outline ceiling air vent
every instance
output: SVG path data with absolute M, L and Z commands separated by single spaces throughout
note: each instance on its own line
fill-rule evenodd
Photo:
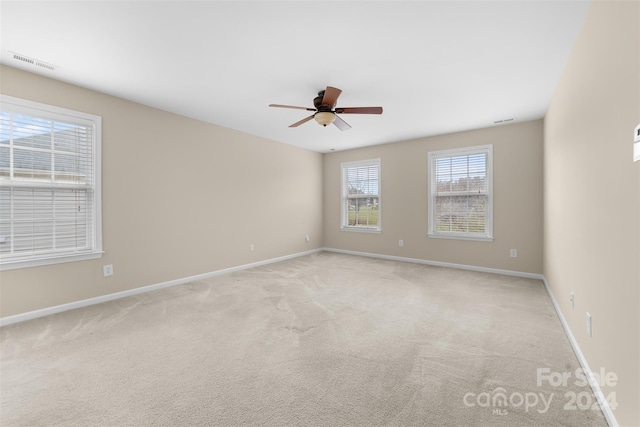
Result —
M 494 121 L 494 124 L 498 124 L 511 122 L 515 120 L 515 118 L 507 118 L 509 119 L 505 119 Z
M 52 65 L 44 62 L 38 61 L 36 61 L 35 65 L 41 67 L 54 71 L 55 69 L 56 68 Z
M 17 54 L 13 54 L 13 58 L 17 60 L 25 62 L 30 64 L 34 64 L 35 61 L 33 59 Z
M 28 64 L 33 65 L 53 71 L 57 68 L 57 67 L 44 61 L 39 60 L 17 53 L 11 52 L 15 60 L 21 61 Z

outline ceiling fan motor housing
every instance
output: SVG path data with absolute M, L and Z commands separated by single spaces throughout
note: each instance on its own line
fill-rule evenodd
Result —
M 331 111 L 332 106 L 322 104 L 323 98 L 324 98 L 325 90 L 318 91 L 318 95 L 313 101 L 315 108 L 320 111 Z

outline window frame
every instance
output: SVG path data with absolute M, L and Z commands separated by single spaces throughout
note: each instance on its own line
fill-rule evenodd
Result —
M 102 117 L 96 115 L 6 95 L 0 93 L 0 110 L 49 120 L 66 122 L 92 128 L 92 163 L 93 167 L 92 182 L 89 187 L 93 197 L 91 218 L 93 226 L 89 230 L 92 234 L 93 247 L 85 252 L 81 253 L 71 251 L 49 252 L 5 260 L 0 257 L 0 271 L 40 266 L 99 258 L 103 255 L 102 238 L 102 203 L 101 180 L 101 139 Z M 42 188 L 59 189 L 72 188 L 72 185 L 58 185 L 54 182 L 41 182 L 22 179 L 16 180 L 0 179 L 3 188 Z
M 381 225 L 382 216 L 381 177 L 381 158 L 362 160 L 346 162 L 341 162 L 341 177 L 340 181 L 341 189 L 340 195 L 341 213 L 341 231 L 369 233 L 381 233 L 382 230 Z M 376 196 L 378 200 L 378 219 L 376 227 L 353 226 L 348 225 L 348 201 L 350 198 L 348 193 L 347 170 L 360 167 L 368 167 L 371 166 L 376 166 L 378 170 L 378 191 Z M 370 197 L 359 197 L 360 198 L 368 198 L 373 196 L 368 195 Z M 352 200 L 357 197 L 351 197 Z
M 490 242 L 494 240 L 493 227 L 493 200 L 494 196 L 493 183 L 493 144 L 475 146 L 441 150 L 433 151 L 428 152 L 428 181 L 427 185 L 428 221 L 428 228 L 427 237 L 434 238 L 479 241 L 488 241 Z M 435 163 L 436 159 L 470 155 L 475 154 L 486 154 L 487 200 L 487 205 L 485 221 L 485 233 L 479 233 L 443 231 L 435 231 L 435 216 L 436 212 L 435 193 Z

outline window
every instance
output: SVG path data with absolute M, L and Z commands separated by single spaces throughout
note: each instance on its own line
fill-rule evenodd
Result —
M 493 240 L 492 220 L 492 145 L 487 145 L 458 149 L 429 152 L 429 182 L 428 235 L 432 237 L 455 238 L 478 240 Z
M 342 206 L 341 210 L 342 218 L 341 224 L 343 230 L 377 232 L 381 231 L 380 222 L 381 218 L 380 201 L 380 159 L 342 163 Z
M 0 269 L 10 269 L 100 257 L 102 252 L 101 241 L 100 146 L 101 122 L 100 117 L 16 98 L 0 95 Z

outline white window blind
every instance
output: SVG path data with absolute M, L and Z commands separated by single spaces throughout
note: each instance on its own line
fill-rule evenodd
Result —
M 429 152 L 430 181 L 429 190 L 429 235 L 433 237 L 466 238 L 470 239 L 491 240 L 493 236 L 492 229 L 492 145 L 459 149 Z
M 101 255 L 100 194 L 100 117 L 2 95 L 0 102 L 0 264 L 3 269 L 14 268 L 80 259 L 93 258 Z
M 342 225 L 342 230 L 371 231 L 381 231 L 380 178 L 380 158 L 362 161 L 342 163 Z

